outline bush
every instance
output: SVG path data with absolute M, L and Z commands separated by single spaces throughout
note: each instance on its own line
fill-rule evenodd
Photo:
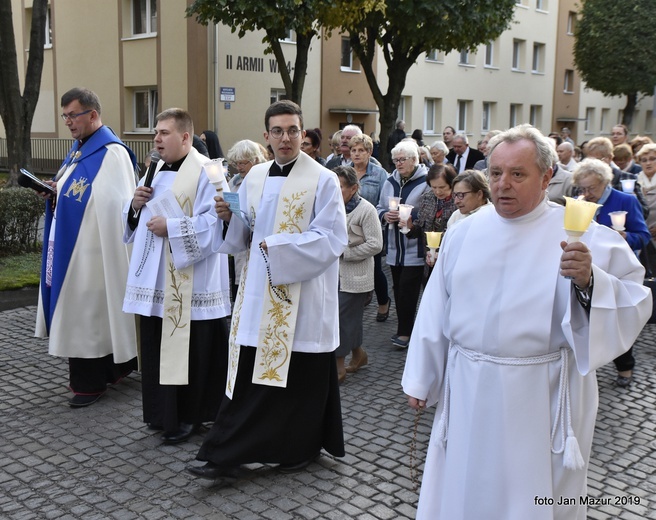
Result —
M 44 202 L 33 190 L 20 187 L 0 189 L 0 256 L 36 251 L 40 248 L 39 222 L 44 213 Z

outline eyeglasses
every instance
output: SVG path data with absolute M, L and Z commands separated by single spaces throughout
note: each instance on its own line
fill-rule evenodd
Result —
M 391 159 L 394 164 L 401 164 L 405 163 L 408 159 L 407 157 L 400 157 L 398 158 Z
M 582 193 L 593 193 L 598 189 L 599 185 L 600 184 L 597 184 L 587 187 L 578 186 L 578 190 Z
M 311 146 L 313 145 L 311 144 L 313 143 L 309 142 L 302 141 L 301 144 L 302 147 Z
M 90 109 L 76 114 L 74 113 L 65 114 L 65 113 L 61 114 L 60 117 L 65 121 L 69 120 L 71 121 L 75 121 L 77 117 L 81 116 L 93 111 L 93 109 Z
M 269 134 L 274 138 L 277 139 L 281 139 L 286 132 L 289 138 L 290 139 L 295 139 L 299 137 L 301 130 L 296 127 L 292 127 L 286 130 L 279 127 L 274 127 L 269 130 Z
M 459 200 L 463 200 L 466 194 L 471 193 L 473 192 L 471 191 L 467 191 L 463 192 L 452 192 L 452 194 L 454 198 Z

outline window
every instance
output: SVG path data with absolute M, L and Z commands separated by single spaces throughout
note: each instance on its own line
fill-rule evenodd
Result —
M 286 31 L 285 36 L 281 39 L 278 41 L 289 43 L 296 43 L 296 32 L 291 29 L 290 29 Z
M 567 93 L 573 93 L 574 91 L 574 71 L 570 69 L 566 69 L 568 70 L 565 70 L 564 83 L 564 92 Z
M 270 100 L 270 104 L 272 104 L 276 102 L 281 100 L 288 99 L 286 94 L 286 90 L 284 89 L 271 89 Z
M 132 31 L 133 35 L 138 35 L 153 34 L 157 32 L 157 0 L 132 0 Z
M 459 56 L 459 64 L 462 65 L 469 65 L 470 63 L 469 59 L 470 59 L 468 50 L 461 50 Z
M 459 100 L 457 108 L 458 108 L 456 129 L 457 133 L 467 133 L 468 129 L 468 118 L 469 114 L 468 105 L 472 102 L 463 100 Z
M 491 127 L 491 102 L 483 102 L 482 115 L 482 119 L 481 130 L 484 132 L 488 132 Z
M 424 105 L 424 133 L 429 134 L 435 134 L 436 111 L 437 105 L 436 100 L 431 98 L 426 98 Z
M 644 132 L 647 134 L 651 134 L 652 133 L 653 125 L 653 119 L 654 117 L 653 110 L 647 110 L 646 112 L 646 116 L 644 128 Z
M 522 119 L 522 104 L 510 104 L 510 110 L 509 127 L 513 127 L 518 125 Z
M 618 115 L 617 119 L 616 124 L 623 124 L 623 113 L 624 113 L 623 109 L 619 109 L 621 110 L 618 110 Z
M 576 27 L 577 17 L 576 12 L 574 12 L 570 11 L 568 15 L 567 24 L 567 34 L 570 35 L 574 35 Z
M 486 44 L 485 51 L 485 66 L 488 67 L 493 67 L 494 65 L 494 42 L 490 42 Z
M 408 101 L 408 97 L 404 96 L 402 96 L 399 104 L 397 117 L 397 121 L 400 120 L 404 120 L 405 122 L 406 116 L 406 109 L 405 109 L 407 101 Z
M 610 109 L 606 108 L 602 108 L 601 110 L 600 123 L 599 130 L 602 134 L 604 130 L 607 126 L 609 122 Z
M 134 127 L 135 131 L 141 131 L 150 132 L 154 131 L 156 124 L 155 118 L 158 112 L 158 92 L 156 88 L 148 88 L 150 89 L 134 90 L 133 108 L 134 106 Z
M 512 66 L 512 70 L 518 71 L 522 70 L 523 53 L 524 43 L 526 43 L 522 40 L 513 39 L 513 43 Z
M 350 41 L 349 37 L 342 37 L 341 54 L 341 61 L 340 63 L 342 71 L 355 71 L 359 72 L 359 63 L 356 57 L 353 52 Z
M 49 5 L 46 12 L 45 33 L 45 39 L 44 48 L 52 48 L 52 38 L 51 15 L 51 9 Z
M 548 0 L 536 0 L 536 10 L 542 11 L 546 11 L 548 8 Z
M 594 124 L 595 108 L 591 108 L 590 107 L 586 108 L 586 117 L 585 121 L 584 132 L 587 134 L 593 133 Z
M 442 63 L 444 60 L 444 54 L 435 49 L 433 50 L 432 50 L 426 54 L 426 61 L 433 62 Z
M 544 73 L 545 46 L 544 44 L 540 43 L 534 43 L 533 48 L 532 73 Z
M 542 106 L 538 105 L 531 105 L 530 110 L 529 123 L 533 126 L 537 128 L 541 127 L 542 119 Z

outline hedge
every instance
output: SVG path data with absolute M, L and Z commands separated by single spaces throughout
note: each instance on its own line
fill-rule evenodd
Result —
M 0 256 L 10 255 L 40 250 L 41 244 L 41 237 L 39 231 L 39 222 L 45 211 L 45 203 L 33 190 L 20 187 L 5 187 L 0 190 Z

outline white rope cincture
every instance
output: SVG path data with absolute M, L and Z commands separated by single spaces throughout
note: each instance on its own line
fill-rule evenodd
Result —
M 567 469 L 576 470 L 584 468 L 584 461 L 578 443 L 571 425 L 571 410 L 568 371 L 568 358 L 567 347 L 561 347 L 559 351 L 543 355 L 523 358 L 510 358 L 492 356 L 468 349 L 455 344 L 450 344 L 445 377 L 444 405 L 437 427 L 437 439 L 442 446 L 446 446 L 450 404 L 450 378 L 451 362 L 455 350 L 471 361 L 480 361 L 509 366 L 529 366 L 548 363 L 560 360 L 560 374 L 557 412 L 550 439 L 552 454 L 563 454 L 563 464 Z M 559 424 L 563 442 L 558 449 L 554 448 L 554 443 Z

